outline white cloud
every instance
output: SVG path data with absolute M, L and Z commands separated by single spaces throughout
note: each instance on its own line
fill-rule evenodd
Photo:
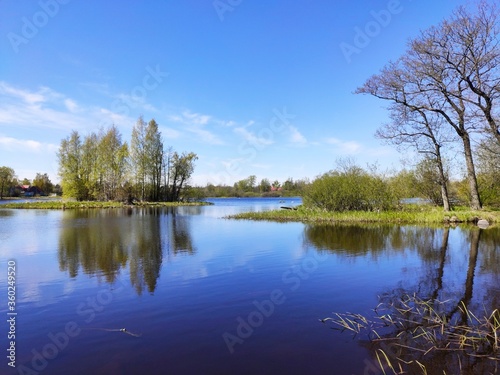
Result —
M 160 126 L 160 130 L 163 136 L 164 137 L 170 139 L 175 139 L 180 137 L 181 133 L 178 131 L 174 129 L 168 127 Z
M 341 151 L 342 153 L 349 154 L 357 154 L 361 151 L 362 147 L 362 145 L 357 142 L 353 141 L 345 141 L 335 138 L 331 137 L 331 138 L 326 139 L 326 142 L 335 146 L 337 150 Z
M 5 96 L 5 95 L 13 97 L 20 99 L 29 104 L 34 104 L 45 101 L 44 95 L 40 92 L 31 92 L 13 87 L 4 82 L 0 82 L 0 95 Z M 42 89 L 38 91 L 43 91 Z
M 218 120 L 209 115 L 192 112 L 188 110 L 184 110 L 179 114 L 173 114 L 168 116 L 167 119 L 172 122 L 183 124 L 183 130 L 195 135 L 196 135 L 198 140 L 204 143 L 215 145 L 221 145 L 225 143 L 221 138 L 212 131 L 206 128 L 212 123 L 219 125 L 227 126 L 229 122 Z
M 265 169 L 267 170 L 272 168 L 274 166 L 270 164 L 269 164 L 251 163 L 253 164 L 250 164 L 251 167 L 259 169 Z
M 202 126 L 208 124 L 212 120 L 212 116 L 192 112 L 188 110 L 184 110 L 180 115 L 177 114 L 168 116 L 168 120 L 174 122 L 181 123 L 187 125 L 191 125 Z
M 198 136 L 199 140 L 204 141 L 202 142 L 210 144 L 215 145 L 220 145 L 224 144 L 223 140 L 218 136 L 212 132 L 208 131 L 208 130 L 196 127 L 189 127 L 191 128 L 186 128 L 187 131 L 194 134 Z
M 266 138 L 262 136 L 259 137 L 252 132 L 248 131 L 245 127 L 239 127 L 234 129 L 234 132 L 239 135 L 243 137 L 246 141 L 254 145 L 262 146 L 266 146 L 270 145 L 274 143 L 274 140 Z
M 301 134 L 297 128 L 293 126 L 289 126 L 290 137 L 289 138 L 290 142 L 296 144 L 301 144 L 303 145 L 307 143 L 307 139 Z
M 34 140 L 18 139 L 10 137 L 0 136 L 0 144 L 3 149 L 21 152 L 27 152 L 25 151 L 36 152 L 54 152 L 58 150 L 58 146 L 54 144 L 46 143 L 42 143 Z
M 211 120 L 211 116 L 196 113 L 192 113 L 188 111 L 184 111 L 182 114 L 184 118 L 185 119 L 186 119 L 188 123 L 196 125 L 205 125 Z
M 64 103 L 67 109 L 71 112 L 76 112 L 79 108 L 75 101 L 67 98 L 68 99 L 65 99 Z
M 131 94 L 120 93 L 120 94 L 113 96 L 119 101 L 116 105 L 124 104 L 130 108 L 143 110 L 148 111 L 157 112 L 158 109 L 146 101 L 146 97 L 144 96 L 133 95 Z

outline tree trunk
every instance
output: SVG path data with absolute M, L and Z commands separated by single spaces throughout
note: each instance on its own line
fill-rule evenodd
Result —
M 445 212 L 446 212 L 450 211 L 450 207 L 449 196 L 447 186 L 447 180 L 445 175 L 444 170 L 443 164 L 440 152 L 440 146 L 436 144 L 436 158 L 438 166 L 440 181 L 442 201 L 443 201 L 443 208 Z
M 474 210 L 480 210 L 482 207 L 480 198 L 475 170 L 473 160 L 472 150 L 470 140 L 468 133 L 462 134 L 462 139 L 464 147 L 465 161 L 466 159 L 467 176 L 469 184 L 470 194 L 470 208 Z

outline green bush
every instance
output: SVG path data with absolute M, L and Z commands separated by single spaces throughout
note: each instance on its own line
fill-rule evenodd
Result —
M 316 207 L 328 211 L 365 211 L 386 210 L 395 207 L 399 201 L 399 197 L 392 193 L 388 183 L 380 176 L 370 174 L 361 168 L 356 166 L 347 166 L 343 171 L 332 171 L 323 175 L 315 180 L 307 190 L 304 199 L 304 205 L 311 207 Z

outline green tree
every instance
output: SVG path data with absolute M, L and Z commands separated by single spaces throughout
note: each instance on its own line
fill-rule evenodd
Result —
M 101 183 L 100 178 L 101 170 L 99 162 L 99 136 L 93 132 L 84 138 L 80 151 L 80 164 L 79 171 L 82 187 L 82 191 L 85 192 L 85 198 L 81 199 L 92 200 L 99 199 L 99 195 L 101 190 Z
M 37 173 L 35 178 L 33 181 L 33 185 L 39 188 L 43 193 L 47 194 L 51 194 L 53 191 L 54 186 L 51 181 L 47 173 L 41 174 L 42 173 Z
M 194 170 L 194 163 L 198 158 L 196 154 L 192 152 L 188 153 L 184 153 L 180 155 L 176 152 L 173 152 L 171 159 L 170 171 L 171 181 L 171 185 L 168 192 L 168 201 L 179 201 L 181 198 L 181 194 L 184 186 L 191 176 Z
M 31 185 L 31 181 L 29 179 L 25 178 L 21 181 L 21 185 Z
M 419 194 L 416 188 L 416 180 L 415 171 L 411 170 L 403 169 L 393 176 L 389 178 L 388 182 L 390 190 L 394 193 L 395 196 L 405 198 L 411 198 L 418 197 Z
M 3 199 L 4 195 L 9 194 L 9 191 L 12 186 L 12 182 L 15 177 L 15 173 L 13 169 L 9 167 L 3 166 L 1 167 L 0 168 L 0 199 Z
M 100 137 L 97 148 L 99 175 L 100 189 L 99 199 L 104 200 L 113 200 L 117 198 L 125 182 L 128 159 L 128 144 L 122 143 L 120 131 L 114 125 L 109 128 L 107 132 Z
M 58 154 L 59 164 L 59 173 L 64 194 L 64 196 L 74 198 L 80 201 L 89 198 L 88 189 L 84 182 L 84 178 L 82 178 L 82 172 L 87 172 L 82 169 L 82 144 L 81 139 L 77 131 L 73 131 L 71 135 L 61 141 L 61 143 Z
M 148 124 L 146 128 L 144 148 L 145 146 L 146 160 L 146 172 L 150 187 L 149 192 L 149 199 L 153 201 L 159 201 L 161 197 L 162 174 L 164 157 L 164 153 L 162 137 L 158 125 L 153 118 Z
M 497 143 L 493 137 L 490 137 L 481 141 L 477 151 L 478 171 L 478 182 L 482 201 L 487 205 L 491 206 L 500 207 L 500 143 Z
M 448 186 L 448 173 L 444 170 L 444 177 L 441 176 L 441 171 L 436 159 L 430 156 L 426 156 L 416 165 L 414 173 L 415 179 L 415 187 L 420 197 L 428 199 L 435 205 L 443 205 L 442 185 L 443 185 L 442 179 L 444 178 L 444 185 Z
M 235 188 L 236 188 L 238 192 L 247 193 L 253 192 L 255 187 L 256 181 L 256 175 L 252 175 L 248 177 L 248 178 L 240 180 L 235 184 Z
M 131 151 L 131 161 L 139 193 L 142 201 L 147 199 L 156 201 L 161 198 L 161 187 L 164 156 L 163 143 L 161 133 L 155 120 L 153 118 L 147 125 L 141 116 L 132 130 Z
M 146 123 L 141 116 L 137 121 L 132 131 L 131 146 L 131 160 L 133 172 L 136 181 L 138 194 L 144 202 L 146 196 L 146 186 L 147 178 L 148 160 L 146 146 Z
M 259 190 L 261 193 L 265 193 L 270 191 L 271 189 L 271 185 L 270 181 L 266 178 L 263 178 L 260 183 L 259 186 Z

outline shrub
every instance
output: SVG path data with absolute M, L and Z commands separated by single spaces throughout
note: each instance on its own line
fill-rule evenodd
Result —
M 399 198 L 392 193 L 386 180 L 380 176 L 370 174 L 361 168 L 353 165 L 349 165 L 340 171 L 335 170 L 327 173 L 317 178 L 307 190 L 304 199 L 304 205 L 311 207 L 316 207 L 328 211 L 363 211 L 386 210 L 392 208 L 397 205 Z

